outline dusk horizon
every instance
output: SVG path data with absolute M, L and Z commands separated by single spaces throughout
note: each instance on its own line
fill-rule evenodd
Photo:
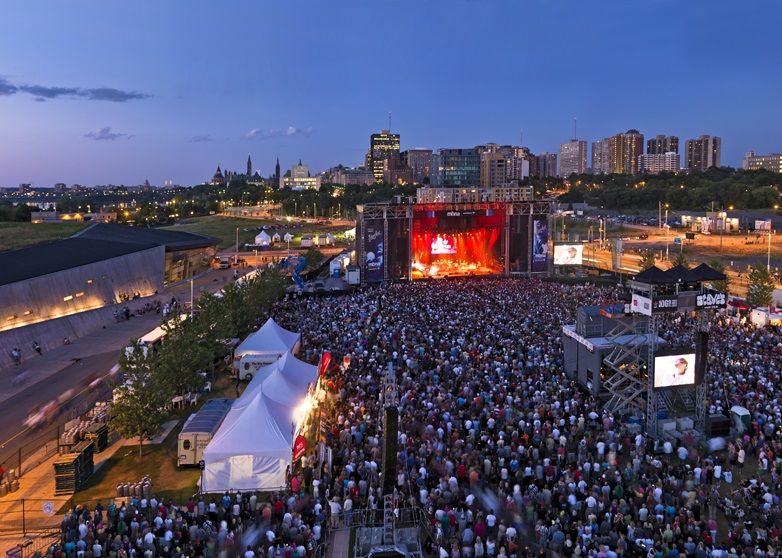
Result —
M 401 136 L 402 149 L 468 147 L 490 142 L 529 146 L 534 153 L 558 152 L 560 143 L 572 138 L 574 117 L 578 122 L 578 138 L 591 142 L 635 128 L 648 138 L 660 134 L 679 136 L 681 142 L 705 134 L 722 137 L 722 166 L 740 167 L 745 152 L 782 152 L 778 131 L 782 119 L 774 101 L 782 79 L 773 69 L 779 52 L 770 40 L 782 6 L 770 1 L 755 2 L 752 10 L 737 11 L 730 2 L 683 6 L 672 0 L 662 0 L 641 5 L 615 1 L 596 4 L 500 1 L 487 6 L 472 2 L 342 2 L 326 5 L 309 1 L 258 5 L 242 1 L 217 10 L 212 3 L 174 3 L 136 8 L 88 2 L 79 9 L 54 4 L 41 16 L 26 5 L 6 9 L 15 24 L 0 39 L 0 110 L 4 124 L 0 134 L 0 188 L 25 183 L 47 188 L 58 182 L 87 185 L 173 182 L 187 187 L 209 180 L 216 167 L 242 170 L 249 154 L 262 176 L 272 175 L 277 156 L 284 171 L 301 159 L 314 173 L 339 165 L 361 165 L 372 133 L 389 127 Z M 47 41 L 28 41 L 31 36 L 46 37 Z

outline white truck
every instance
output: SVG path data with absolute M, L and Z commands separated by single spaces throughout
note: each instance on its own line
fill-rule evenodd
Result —
M 203 458 L 203 452 L 219 428 L 229 411 L 234 400 L 226 398 L 208 400 L 197 413 L 190 415 L 178 437 L 178 466 L 198 465 Z
M 257 371 L 261 368 L 272 364 L 282 357 L 284 353 L 276 352 L 265 352 L 261 353 L 247 353 L 243 354 L 234 360 L 234 371 L 236 376 L 242 380 L 251 381 Z

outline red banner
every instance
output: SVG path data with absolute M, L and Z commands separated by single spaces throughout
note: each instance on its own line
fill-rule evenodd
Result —
M 295 461 L 302 457 L 306 451 L 307 447 L 307 443 L 305 437 L 301 435 L 298 435 L 295 440 L 293 447 L 293 461 Z
M 326 351 L 322 354 L 319 366 L 319 376 L 321 377 L 325 376 L 326 373 L 331 362 L 331 353 L 328 351 Z

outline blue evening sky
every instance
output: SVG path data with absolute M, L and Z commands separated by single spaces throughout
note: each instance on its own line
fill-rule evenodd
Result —
M 573 116 L 578 118 L 578 136 L 590 141 L 635 127 L 648 137 L 663 132 L 684 139 L 706 133 L 723 137 L 722 163 L 739 167 L 744 151 L 781 151 L 782 48 L 779 38 L 782 2 L 775 0 L 264 0 L 54 1 L 19 0 L 2 3 L 3 31 L 0 35 L 0 185 L 70 183 L 161 184 L 167 179 L 187 186 L 210 178 L 216 165 L 243 170 L 248 153 L 264 175 L 272 173 L 276 155 L 285 169 L 301 158 L 314 172 L 338 164 L 360 164 L 371 132 L 385 128 L 391 111 L 393 131 L 401 133 L 402 147 L 467 147 L 486 142 L 518 144 L 520 135 L 533 152 L 552 151 L 572 135 Z

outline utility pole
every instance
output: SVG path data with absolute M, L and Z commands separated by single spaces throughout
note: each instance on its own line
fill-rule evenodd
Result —
M 770 273 L 771 269 L 770 263 L 771 257 L 771 236 L 772 232 L 769 228 L 768 235 L 768 240 L 767 261 L 767 269 Z
M 236 227 L 236 237 L 235 256 L 235 264 L 239 265 L 238 264 L 238 257 L 239 249 L 238 251 L 239 243 L 238 237 L 239 227 Z

